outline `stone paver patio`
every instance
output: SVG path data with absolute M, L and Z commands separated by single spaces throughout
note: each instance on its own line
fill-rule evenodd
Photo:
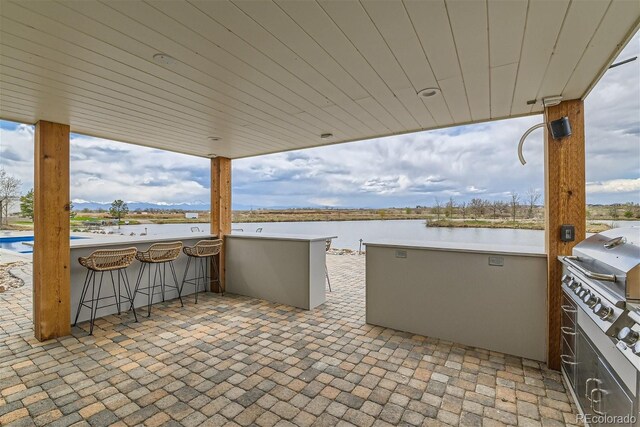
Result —
M 463 425 L 496 425 L 549 426 L 575 423 L 575 409 L 565 391 L 560 374 L 529 360 L 365 324 L 364 256 L 327 256 L 333 289 L 326 304 L 310 312 L 241 296 L 205 294 L 196 306 L 190 298 L 183 309 L 175 301 L 156 305 L 151 318 L 134 323 L 132 315 L 110 316 L 97 321 L 93 336 L 87 336 L 88 323 L 74 329 L 72 337 L 40 343 L 33 338 L 30 285 L 0 294 L 0 426 L 37 425 L 186 425 L 299 426 L 322 425 Z

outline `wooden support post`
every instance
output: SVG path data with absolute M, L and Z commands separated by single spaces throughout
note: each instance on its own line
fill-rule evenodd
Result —
M 222 239 L 231 232 L 232 215 L 231 200 L 231 159 L 222 157 L 216 157 L 211 160 L 211 233 Z M 224 245 L 218 258 L 219 276 L 219 285 L 215 282 L 211 282 L 211 292 L 223 292 L 225 288 L 225 250 Z
M 35 135 L 34 221 L 33 288 L 33 316 L 35 337 L 40 341 L 70 335 L 70 184 L 69 171 L 70 129 L 68 125 L 40 121 L 36 124 Z
M 561 284 L 562 266 L 556 257 L 560 255 L 570 255 L 573 247 L 585 238 L 586 228 L 586 204 L 584 110 L 582 100 L 570 100 L 546 109 L 547 122 L 568 116 L 573 135 L 557 140 L 553 139 L 548 129 L 545 133 L 545 214 L 546 218 L 545 239 L 546 252 L 548 257 L 547 293 L 548 311 L 548 352 L 547 361 L 550 369 L 560 370 L 561 340 L 561 305 L 562 295 Z M 561 224 L 570 224 L 575 226 L 575 241 L 571 242 L 560 241 Z

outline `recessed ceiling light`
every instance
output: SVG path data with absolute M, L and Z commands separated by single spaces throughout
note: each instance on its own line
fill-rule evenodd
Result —
M 436 87 L 432 87 L 430 88 L 426 88 L 419 91 L 417 92 L 418 96 L 425 98 L 432 97 L 440 93 L 440 89 Z
M 331 133 L 323 133 L 320 135 L 321 139 L 329 139 L 333 138 L 333 134 Z
M 172 65 L 176 63 L 176 59 L 166 54 L 160 53 L 158 53 L 153 56 L 154 61 L 159 64 L 164 65 Z
M 209 135 L 208 140 L 215 142 L 216 141 L 220 141 L 222 138 L 218 136 L 210 136 Z

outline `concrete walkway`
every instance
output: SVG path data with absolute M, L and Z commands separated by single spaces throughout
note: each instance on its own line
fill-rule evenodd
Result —
M 41 343 L 33 339 L 30 284 L 0 294 L 0 426 L 37 425 L 146 425 L 315 426 L 344 425 L 368 426 L 375 425 L 551 426 L 575 423 L 575 413 L 558 372 L 550 371 L 537 362 L 365 324 L 364 256 L 329 256 L 328 261 L 333 290 L 324 305 L 310 312 L 241 296 L 204 294 L 197 305 L 190 298 L 182 309 L 175 301 L 155 305 L 152 316 L 134 324 L 132 315 L 111 316 L 98 320 L 93 336 L 87 336 L 88 323 L 73 329 L 73 336 Z

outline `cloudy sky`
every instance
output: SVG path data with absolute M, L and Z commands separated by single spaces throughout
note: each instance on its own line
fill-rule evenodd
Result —
M 525 146 L 526 166 L 519 165 L 516 149 L 519 138 L 526 129 L 542 120 L 540 116 L 524 118 L 376 139 L 233 161 L 233 199 L 235 208 L 286 206 L 378 207 L 432 205 L 436 199 L 445 200 L 452 196 L 460 202 L 475 197 L 506 200 L 511 191 L 524 194 L 530 188 L 543 190 L 543 158 L 542 131 L 538 130 L 529 137 Z M 209 160 L 78 135 L 72 135 L 71 194 L 74 201 L 110 202 L 116 199 L 164 204 L 187 203 L 207 203 L 209 198 Z M 640 60 L 609 70 L 585 101 L 587 174 L 587 203 L 640 202 Z M 33 185 L 33 126 L 0 121 L 0 166 L 21 179 L 25 193 Z M 640 35 L 636 35 L 618 59 L 625 59 L 640 54 Z

